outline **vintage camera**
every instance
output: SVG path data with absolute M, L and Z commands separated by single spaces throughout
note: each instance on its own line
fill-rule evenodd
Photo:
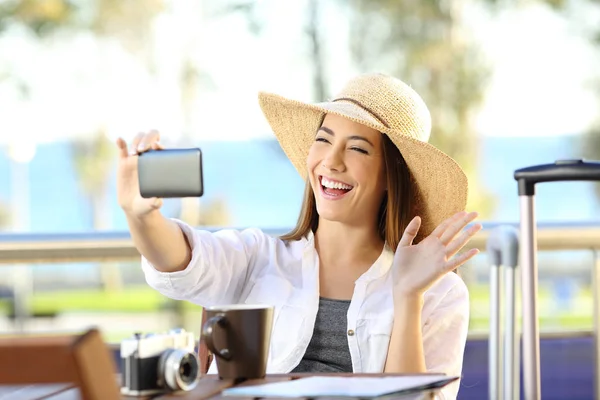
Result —
M 125 395 L 136 396 L 145 396 L 160 393 L 179 391 L 191 391 L 197 384 L 199 373 L 199 361 L 194 349 L 195 343 L 193 333 L 180 329 L 176 329 L 164 334 L 136 334 L 131 338 L 122 341 L 120 350 L 121 354 L 122 387 L 120 392 Z

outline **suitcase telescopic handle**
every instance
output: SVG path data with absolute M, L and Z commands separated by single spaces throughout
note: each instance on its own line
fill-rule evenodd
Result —
M 514 172 L 514 178 L 518 183 L 518 190 L 519 196 L 533 196 L 535 193 L 535 183 L 558 181 L 600 181 L 600 162 L 594 161 L 585 161 L 580 158 L 575 160 L 559 160 L 551 164 L 538 165 L 519 169 Z
M 577 159 L 573 160 L 559 160 L 552 164 L 538 165 L 516 170 L 513 177 L 518 183 L 518 191 L 521 205 L 520 228 L 520 256 L 522 300 L 522 322 L 523 380 L 524 386 L 523 390 L 525 398 L 529 400 L 539 400 L 541 396 L 540 363 L 539 334 L 537 306 L 538 289 L 537 285 L 538 275 L 536 233 L 534 206 L 535 184 L 543 182 L 570 181 L 600 181 L 600 162 Z
M 491 265 L 508 267 L 515 269 L 518 264 L 519 240 L 518 231 L 515 227 L 506 225 L 500 225 L 490 232 L 486 245 L 486 249 L 493 264 Z
M 491 262 L 490 285 L 490 322 L 488 351 L 489 399 L 498 399 L 498 400 L 519 398 L 519 374 L 518 345 L 516 325 L 516 304 L 515 281 L 519 250 L 519 232 L 514 226 L 502 225 L 493 229 L 489 234 L 486 248 Z M 504 285 L 504 294 L 500 289 Z M 502 279 L 502 269 L 504 273 L 504 279 Z M 501 344 L 502 337 L 505 343 Z M 505 305 L 502 308 L 501 302 Z

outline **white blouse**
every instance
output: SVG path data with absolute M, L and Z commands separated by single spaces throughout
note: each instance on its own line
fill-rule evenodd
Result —
M 167 297 L 189 301 L 202 306 L 209 306 L 244 303 L 251 304 L 270 304 L 275 306 L 272 336 L 266 373 L 289 373 L 299 364 L 311 339 L 318 309 L 319 293 L 319 262 L 312 233 L 302 240 L 287 243 L 258 229 L 207 231 L 195 229 L 181 221 L 175 220 L 188 238 L 192 251 L 191 261 L 184 270 L 170 273 L 159 272 L 143 257 L 142 268 L 149 285 Z M 347 315 L 347 336 L 354 373 L 383 373 L 394 316 L 391 275 L 390 271 L 394 252 L 386 246 L 384 250 L 372 266 L 357 280 Z M 468 330 L 469 312 L 468 290 L 462 279 L 454 273 L 448 273 L 425 293 L 422 314 L 422 331 L 425 361 L 428 371 L 460 376 Z M 441 394 L 442 399 L 453 399 L 457 396 L 460 379 L 442 389 Z M 217 373 L 214 360 L 208 373 Z

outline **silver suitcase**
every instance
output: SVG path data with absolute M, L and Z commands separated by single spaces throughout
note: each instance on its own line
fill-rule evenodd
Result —
M 538 285 L 537 242 L 534 197 L 536 183 L 567 181 L 600 181 L 600 162 L 591 162 L 580 160 L 561 160 L 551 164 L 538 165 L 520 169 L 514 172 L 514 178 L 518 184 L 518 193 L 520 200 L 520 228 L 519 232 L 508 226 L 500 227 L 491 234 L 488 240 L 488 250 L 492 266 L 490 278 L 490 304 L 489 377 L 489 391 L 490 399 L 519 399 L 519 348 L 515 320 L 515 271 L 517 263 L 521 268 L 522 328 L 523 395 L 526 400 L 541 400 L 540 375 L 539 324 L 537 308 Z M 502 266 L 504 267 L 505 301 L 501 299 Z M 503 302 L 506 306 L 504 313 L 504 338 L 502 338 L 502 324 L 500 307 Z

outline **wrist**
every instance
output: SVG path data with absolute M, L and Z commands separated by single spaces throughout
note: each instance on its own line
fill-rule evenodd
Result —
M 126 211 L 125 212 L 126 219 L 129 225 L 140 226 L 145 226 L 150 225 L 159 218 L 161 217 L 160 211 L 158 209 L 154 209 L 144 214 L 136 214 L 132 212 Z
M 412 296 L 395 297 L 394 302 L 394 329 L 399 330 L 403 332 L 411 326 L 421 326 L 421 316 L 423 308 L 423 296 Z
M 424 294 L 424 291 L 411 288 L 407 286 L 398 284 L 394 289 L 394 297 L 397 298 L 412 301 L 416 301 L 423 298 Z
M 394 303 L 397 308 L 410 309 L 414 310 L 415 308 L 422 309 L 424 302 L 424 297 L 423 293 L 419 292 L 409 291 L 397 291 L 394 295 Z

